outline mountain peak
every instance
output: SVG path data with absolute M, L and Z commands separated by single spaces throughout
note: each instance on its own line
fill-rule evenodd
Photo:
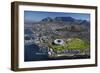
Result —
M 49 22 L 50 22 L 54 20 L 50 17 L 48 17 L 43 19 L 40 21 Z
M 40 21 L 47 22 L 58 21 L 56 22 L 62 21 L 67 22 L 68 21 L 72 22 L 76 20 L 75 19 L 71 17 L 55 17 L 54 19 L 50 17 L 48 17 L 43 19 Z
M 56 17 L 55 20 L 58 21 L 71 21 L 71 22 L 75 20 L 74 18 L 70 17 Z

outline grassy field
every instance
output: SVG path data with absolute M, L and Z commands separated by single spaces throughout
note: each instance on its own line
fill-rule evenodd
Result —
M 89 48 L 89 42 L 88 44 L 86 40 L 84 40 L 77 38 L 72 38 L 71 41 L 70 41 L 67 43 L 68 47 L 67 46 L 68 49 L 81 50 L 88 48 Z
M 71 40 L 64 43 L 66 44 L 60 45 L 51 44 L 50 47 L 51 48 L 56 51 L 57 51 L 68 50 L 66 49 L 71 50 L 83 50 L 89 48 L 90 44 L 89 46 L 89 42 L 88 44 L 87 41 L 79 38 L 70 38 Z
M 63 45 L 51 45 L 51 48 L 56 51 L 61 51 L 67 49 L 67 45 L 65 44 Z

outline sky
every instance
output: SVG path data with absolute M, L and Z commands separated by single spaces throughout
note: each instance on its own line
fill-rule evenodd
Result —
M 58 17 L 69 17 L 69 16 L 74 18 L 77 19 L 82 20 L 86 20 L 90 21 L 90 14 L 85 13 L 87 14 L 83 13 L 69 13 L 65 12 L 67 13 L 61 12 L 50 12 L 36 11 L 24 11 L 24 20 L 27 21 L 34 21 L 32 22 L 36 21 L 34 22 L 40 21 L 44 18 L 49 17 L 53 18 Z

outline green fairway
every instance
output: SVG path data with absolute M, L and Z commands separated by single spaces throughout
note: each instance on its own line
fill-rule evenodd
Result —
M 81 50 L 88 48 L 89 48 L 89 43 L 87 43 L 87 41 L 77 38 L 72 38 L 71 41 L 67 42 L 68 48 L 67 46 L 68 49 Z
M 49 47 L 56 51 L 57 51 L 68 50 L 66 49 L 71 50 L 83 50 L 89 48 L 89 43 L 86 42 L 88 41 L 78 38 L 70 38 L 71 40 L 66 42 L 62 45 L 57 45 L 53 44 L 49 45 Z
M 63 45 L 52 45 L 51 48 L 56 51 L 61 51 L 66 49 L 68 48 Z

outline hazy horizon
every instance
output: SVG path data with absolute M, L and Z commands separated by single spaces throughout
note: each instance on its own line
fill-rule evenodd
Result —
M 40 21 L 45 18 L 48 17 L 52 18 L 59 17 L 70 17 L 80 20 L 85 20 L 90 21 L 90 14 L 84 13 L 71 13 L 65 12 L 67 13 L 63 12 L 51 12 L 37 11 L 24 11 L 24 19 L 25 21 L 36 22 Z

